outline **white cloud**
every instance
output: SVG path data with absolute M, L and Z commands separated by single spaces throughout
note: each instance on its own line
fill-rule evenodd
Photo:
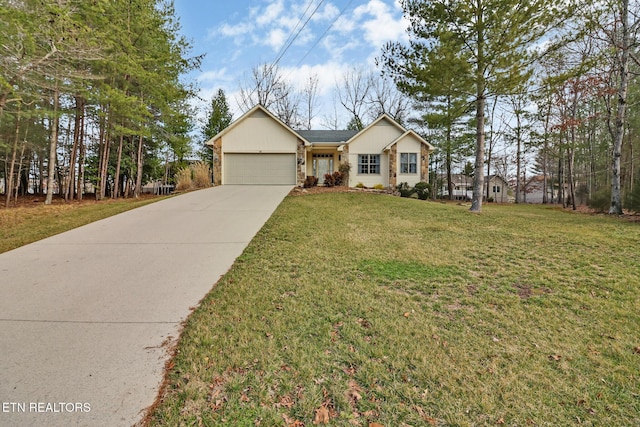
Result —
M 351 18 L 349 18 L 343 15 L 337 19 L 333 26 L 332 30 L 343 34 L 351 32 L 355 30 L 356 26 L 356 22 Z
M 360 0 L 361 5 L 347 11 L 338 18 L 343 5 L 335 0 L 324 3 L 297 37 L 280 62 L 280 71 L 297 90 L 301 90 L 310 76 L 317 75 L 319 79 L 318 91 L 320 110 L 314 124 L 315 128 L 321 128 L 322 118 L 334 110 L 334 94 L 337 82 L 342 79 L 346 71 L 356 66 L 375 71 L 372 58 L 379 56 L 381 47 L 389 40 L 404 40 L 407 23 L 403 18 L 399 0 Z M 307 10 L 310 0 L 261 0 L 252 8 L 244 7 L 244 13 L 231 16 L 222 24 L 210 31 L 210 39 L 220 48 L 213 64 L 197 77 L 201 85 L 200 97 L 208 101 L 218 88 L 224 89 L 235 119 L 242 113 L 237 103 L 239 82 L 245 79 L 241 76 L 260 64 L 272 62 L 295 28 L 303 23 L 320 0 L 315 0 Z M 334 24 L 317 45 L 313 45 L 335 19 Z M 306 15 L 299 21 L 306 9 Z M 303 61 L 303 65 L 295 66 Z
M 357 7 L 354 12 L 354 18 L 360 23 L 360 27 L 364 30 L 364 39 L 376 47 L 380 47 L 389 41 L 402 40 L 406 38 L 405 30 L 408 24 L 402 16 L 397 17 L 390 8 L 388 3 L 378 0 L 370 0 L 367 4 Z M 397 6 L 397 2 L 393 5 Z
M 242 23 L 236 25 L 232 25 L 225 23 L 219 28 L 210 32 L 210 35 L 215 35 L 216 33 L 226 37 L 236 37 L 244 35 L 249 29 L 248 24 Z
M 335 18 L 339 13 L 339 9 L 331 3 L 326 4 L 322 10 L 319 9 L 313 17 L 311 21 L 329 21 Z
M 274 28 L 276 29 L 272 29 L 264 39 L 264 43 L 269 46 L 275 51 L 277 51 L 281 48 L 285 41 L 286 35 L 284 31 L 278 28 Z
M 197 76 L 197 81 L 202 82 L 219 82 L 221 81 L 226 82 L 231 81 L 232 77 L 228 75 L 227 69 L 226 67 L 218 70 L 212 70 L 204 72 Z
M 265 26 L 270 24 L 276 21 L 282 14 L 284 10 L 284 0 L 275 0 L 270 3 L 265 9 L 257 14 L 257 18 L 255 22 L 261 26 Z
M 323 41 L 322 45 L 330 55 L 331 59 L 334 61 L 339 61 L 343 60 L 345 53 L 352 50 L 356 50 L 361 46 L 361 42 L 357 37 L 344 35 L 341 36 L 327 35 Z

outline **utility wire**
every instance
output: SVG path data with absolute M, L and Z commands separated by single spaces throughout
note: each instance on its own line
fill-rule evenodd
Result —
M 332 21 L 330 24 L 320 36 L 308 50 L 305 54 L 296 65 L 297 68 L 310 53 L 325 36 L 337 21 L 346 11 L 348 7 L 352 4 L 353 0 L 349 0 L 349 1 Z
M 275 59 L 268 68 L 266 73 L 262 76 L 260 80 L 247 97 L 249 100 L 262 84 L 267 76 L 270 75 L 273 70 L 303 30 L 316 13 L 325 0 L 321 0 L 316 6 L 301 27 L 296 31 L 297 28 L 303 19 L 313 3 L 313 0 L 310 1 L 295 27 L 294 28 L 277 55 Z
M 310 0 L 306 7 L 303 13 L 298 20 L 298 21 L 291 31 L 289 35 L 277 53 L 276 58 L 277 58 L 281 58 L 284 53 L 289 45 L 289 42 L 295 40 L 294 35 L 299 26 L 302 22 L 304 18 L 313 4 L 315 0 Z M 274 63 L 278 61 L 278 59 L 275 59 Z

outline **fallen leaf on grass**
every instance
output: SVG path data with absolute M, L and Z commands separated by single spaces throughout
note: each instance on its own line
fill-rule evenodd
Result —
M 549 359 L 556 361 L 560 361 L 562 358 L 562 356 L 561 355 L 557 355 L 553 354 L 555 355 L 551 355 L 550 354 Z
M 406 318 L 409 318 L 410 314 L 409 312 L 406 312 L 402 315 Z
M 367 329 L 371 327 L 371 323 L 367 320 L 363 318 L 358 318 L 357 321 L 363 328 Z
M 330 419 L 329 415 L 329 411 L 327 407 L 323 405 L 315 411 L 315 417 L 313 423 L 314 425 L 325 424 L 329 423 Z
M 348 389 L 346 393 L 346 397 L 354 406 L 360 399 L 361 401 L 362 397 L 360 393 L 362 390 L 354 380 L 350 380 L 348 385 Z
M 278 408 L 281 407 L 290 408 L 294 405 L 294 401 L 293 400 L 289 395 L 285 395 L 274 405 Z
M 638 346 L 634 348 L 634 353 L 636 354 L 640 354 L 640 346 Z
M 243 402 L 250 402 L 250 399 L 246 394 L 242 393 L 240 400 Z
M 375 422 L 373 422 L 369 424 L 369 427 L 384 427 L 383 425 Z
M 436 426 L 437 424 L 437 420 L 433 418 L 426 414 L 425 410 L 421 407 L 417 405 L 414 405 L 414 410 L 416 410 L 422 419 L 432 426 Z
M 286 414 L 282 414 L 283 419 L 287 427 L 303 427 L 306 425 L 300 421 L 290 417 Z

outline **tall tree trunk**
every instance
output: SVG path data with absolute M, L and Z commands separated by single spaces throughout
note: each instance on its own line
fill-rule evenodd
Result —
M 143 168 L 144 143 L 142 135 L 139 136 L 137 155 L 136 183 L 134 193 L 134 197 L 139 197 L 142 188 Z
M 57 156 L 57 147 L 58 133 L 59 119 L 58 115 L 59 99 L 59 91 L 56 83 L 53 95 L 54 110 L 53 113 L 53 120 L 49 150 L 48 167 L 47 190 L 45 201 L 45 205 L 49 205 L 52 203 L 53 191 L 53 183 L 56 170 Z
M 123 146 L 124 136 L 125 135 L 121 134 L 118 147 L 117 154 L 116 166 L 114 180 L 114 190 L 112 193 L 112 198 L 119 198 L 120 194 L 120 185 L 121 187 L 120 178 L 121 163 Z
M 616 48 L 621 49 L 621 56 L 619 60 L 619 68 L 620 78 L 618 90 L 618 97 L 615 124 L 615 137 L 613 143 L 611 197 L 611 205 L 609 210 L 609 214 L 619 215 L 623 213 L 622 208 L 621 183 L 621 156 L 623 140 L 629 76 L 629 58 L 630 40 L 628 20 L 628 16 L 629 0 L 622 0 L 621 3 L 622 8 L 621 13 L 621 34 L 622 38 L 621 45 Z
M 515 203 L 520 203 L 522 198 L 521 171 L 521 155 L 522 157 L 521 148 L 521 130 L 520 128 L 521 124 L 520 119 L 520 115 L 518 112 L 516 115 L 517 124 L 516 133 L 516 142 L 517 146 L 516 155 L 516 190 Z
M 38 156 L 38 160 L 39 180 L 39 193 L 41 196 L 44 192 L 44 160 L 41 152 Z
M 477 57 L 475 74 L 476 80 L 476 118 L 477 122 L 476 135 L 476 153 L 472 205 L 470 210 L 474 212 L 480 212 L 482 208 L 482 203 L 484 183 L 484 167 L 485 117 L 486 85 L 484 73 L 485 71 L 485 63 L 484 52 L 485 46 L 483 21 L 484 7 L 482 0 L 477 0 L 477 27 L 478 31 L 477 38 Z
M 14 172 L 15 163 L 17 154 L 17 148 L 19 140 L 21 103 L 18 101 L 18 108 L 16 118 L 14 140 L 11 152 L 11 158 L 10 162 L 9 167 L 5 174 L 5 193 L 6 198 L 5 203 L 5 207 L 8 208 L 10 204 L 11 196 L 13 188 Z
M 18 169 L 16 177 L 17 181 L 17 185 L 15 186 L 14 199 L 14 203 L 17 203 L 17 199 L 19 191 L 21 187 L 22 180 L 21 179 L 22 175 L 23 159 L 25 148 L 25 144 L 23 144 L 21 150 L 20 161 L 19 159 L 18 165 Z M 23 196 L 28 190 L 28 178 L 27 181 L 26 190 L 23 189 Z
M 563 208 L 566 208 L 565 188 L 564 187 L 565 182 L 564 173 L 564 165 L 563 150 L 561 146 L 559 150 L 558 169 L 558 180 L 559 184 L 558 195 L 558 202 L 561 203 Z
M 446 171 L 447 187 L 450 201 L 455 199 L 454 194 L 454 187 L 452 179 L 452 155 L 451 150 L 452 152 L 451 139 L 451 128 L 449 125 L 447 129 L 446 140 L 447 147 L 445 159 L 446 164 L 445 165 Z
M 76 192 L 77 200 L 83 200 L 84 184 L 84 173 L 85 151 L 84 137 L 86 132 L 85 131 L 85 102 L 83 98 L 82 103 L 82 111 L 80 124 L 79 145 L 78 168 L 78 173 L 77 188 Z
M 568 170 L 567 172 L 569 184 L 569 196 L 571 201 L 572 209 L 575 210 L 577 209 L 576 204 L 575 188 L 574 171 L 575 153 L 574 144 L 573 140 L 570 147 L 567 151 L 567 164 Z M 574 139 L 574 131 L 572 128 L 572 140 Z
M 74 122 L 73 142 L 69 162 L 69 170 L 68 179 L 65 186 L 64 196 L 66 201 L 73 199 L 76 186 L 75 184 L 76 174 L 75 175 L 76 167 L 76 161 L 81 130 L 81 114 L 82 104 L 78 97 L 76 97 L 76 110 Z
M 99 190 L 96 194 L 97 199 L 100 200 L 104 199 L 106 195 L 106 189 L 108 174 L 108 169 L 111 145 L 110 140 L 110 119 L 109 121 L 110 114 L 107 114 L 107 117 L 101 120 L 102 130 L 101 128 L 102 141 L 101 143 L 102 149 L 100 165 L 100 185 Z

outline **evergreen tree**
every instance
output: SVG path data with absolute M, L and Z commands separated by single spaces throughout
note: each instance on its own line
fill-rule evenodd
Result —
M 212 148 L 206 145 L 207 142 L 231 124 L 232 120 L 232 114 L 229 107 L 224 90 L 220 88 L 214 96 L 212 97 L 207 120 L 202 132 L 202 137 L 203 137 L 199 154 L 202 160 L 208 162 L 211 166 L 213 159 L 213 153 Z
M 405 47 L 398 43 L 387 46 L 386 53 L 398 60 L 425 64 L 431 55 L 440 50 L 451 52 L 453 56 L 461 59 L 453 69 L 442 68 L 440 72 L 454 74 L 457 78 L 472 80 L 474 89 L 472 98 L 475 104 L 476 116 L 476 135 L 474 189 L 471 211 L 481 211 L 484 175 L 483 171 L 485 144 L 485 106 L 487 98 L 493 94 L 510 94 L 519 83 L 528 78 L 532 45 L 545 35 L 553 24 L 562 18 L 558 0 L 541 0 L 532 2 L 528 0 L 474 0 L 470 1 L 456 0 L 402 0 L 401 4 L 409 23 L 410 44 Z M 568 9 L 564 4 L 564 12 Z

